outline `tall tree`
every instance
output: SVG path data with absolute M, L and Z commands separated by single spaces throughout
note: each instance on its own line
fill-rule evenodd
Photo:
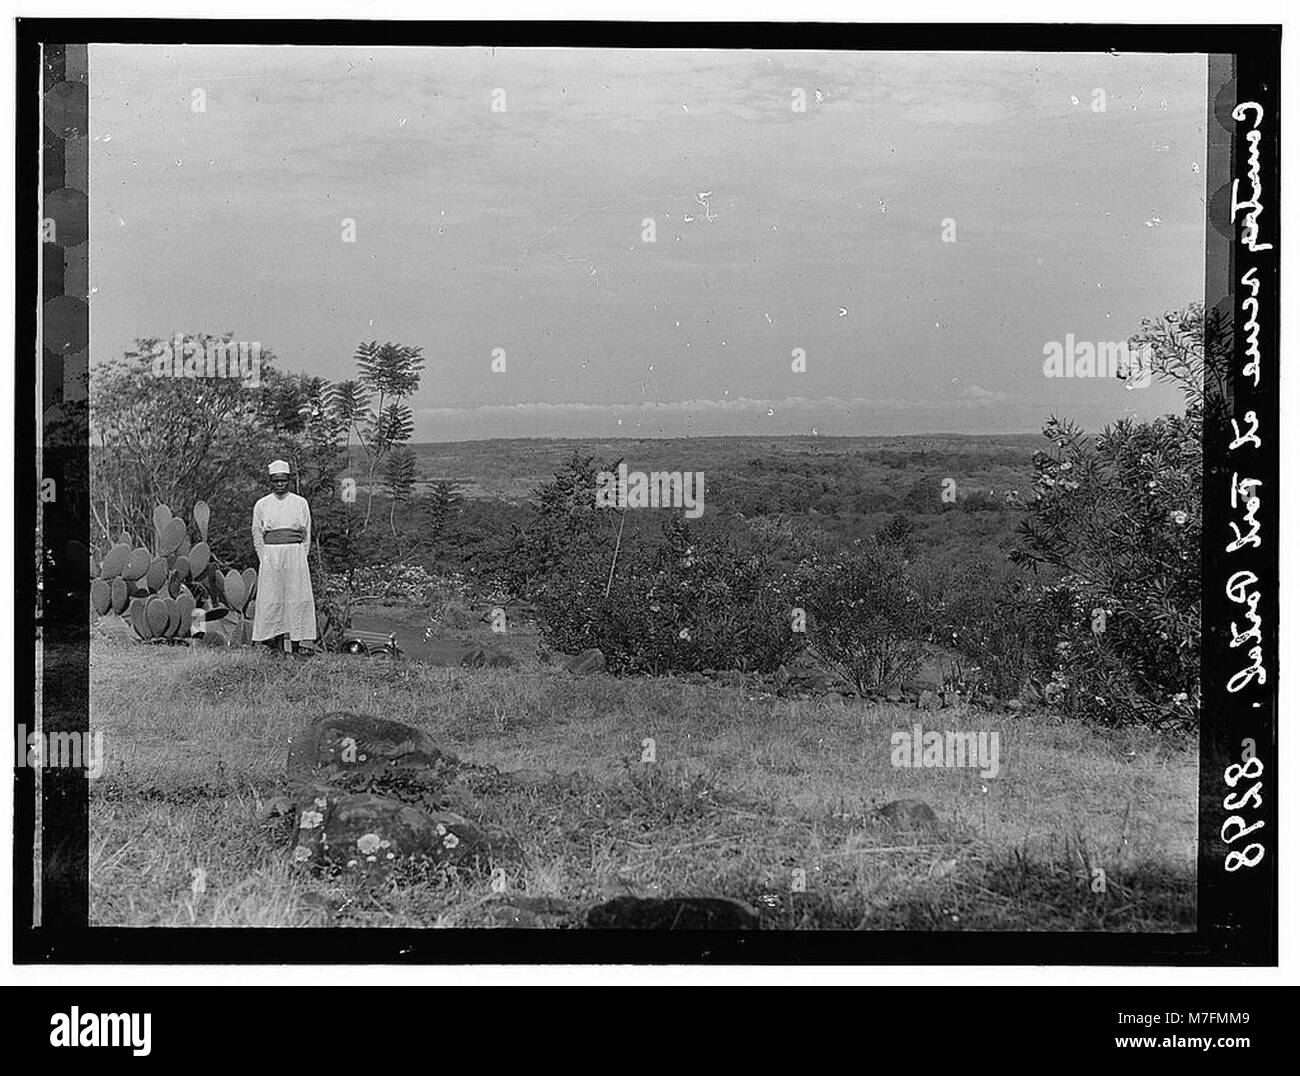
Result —
M 415 454 L 408 447 L 402 447 L 391 454 L 385 464 L 384 476 L 385 486 L 390 498 L 390 529 L 396 540 L 397 534 L 395 523 L 395 515 L 398 504 L 406 504 L 411 499 L 415 476 Z
M 406 402 L 418 390 L 424 363 L 421 347 L 372 341 L 359 344 L 354 357 L 359 373 L 357 390 L 344 397 L 335 396 L 335 404 L 344 408 L 360 402 L 363 393 L 367 393 L 364 410 L 352 409 L 353 426 L 367 459 L 367 507 L 363 527 L 369 524 L 373 502 L 375 474 L 390 453 L 410 439 L 413 432 L 413 416 Z

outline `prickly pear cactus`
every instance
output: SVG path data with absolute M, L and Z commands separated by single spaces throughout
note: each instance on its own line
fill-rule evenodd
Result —
M 90 601 L 93 613 L 102 617 L 110 611 L 124 617 L 141 640 L 170 640 L 220 646 L 251 644 L 257 577 L 255 569 L 220 569 L 214 561 L 208 541 L 210 508 L 201 500 L 194 505 L 193 518 L 200 539 L 192 544 L 187 522 L 161 503 L 153 511 L 154 532 L 151 550 L 139 544 L 125 531 L 115 540 L 80 555 L 88 561 L 92 581 Z

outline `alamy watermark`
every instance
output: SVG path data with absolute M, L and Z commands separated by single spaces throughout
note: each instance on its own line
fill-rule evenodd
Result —
M 596 508 L 669 508 L 682 509 L 686 518 L 698 519 L 704 511 L 704 472 L 629 471 L 626 464 L 620 464 L 617 472 L 605 471 L 597 473 Z
M 151 1013 L 113 1013 L 83 1012 L 76 1006 L 72 1006 L 69 1012 L 58 1012 L 51 1015 L 49 1043 L 55 1047 L 94 1047 L 131 1048 L 134 1056 L 148 1056 L 151 1051 Z
M 996 731 L 923 731 L 921 724 L 915 724 L 911 730 L 894 732 L 891 736 L 891 765 L 897 768 L 979 768 L 980 776 L 987 779 L 996 778 L 1000 771 L 1000 734 Z
M 71 731 L 27 732 L 26 725 L 18 724 L 15 757 L 17 767 L 85 769 L 85 776 L 90 779 L 98 778 L 103 774 L 105 765 L 104 738 L 103 729 L 92 732 Z
M 1127 341 L 1076 341 L 1074 334 L 1066 334 L 1065 341 L 1049 341 L 1043 347 L 1043 375 L 1050 378 L 1115 378 L 1124 380 L 1127 388 L 1145 388 L 1151 384 L 1153 367 L 1153 349 L 1149 343 L 1132 349 Z
M 161 378 L 218 379 L 238 380 L 248 387 L 260 387 L 261 345 L 256 341 L 232 341 L 190 338 L 178 333 L 172 341 L 160 344 L 151 357 L 153 376 Z

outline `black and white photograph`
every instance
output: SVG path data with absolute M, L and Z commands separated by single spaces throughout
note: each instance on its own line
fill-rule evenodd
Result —
M 15 670 L 36 666 L 35 702 L 16 671 L 14 945 L 31 959 L 330 962 L 333 949 L 434 962 L 1277 964 L 1279 27 L 991 26 L 576 24 L 186 23 L 43 22 L 20 31 L 18 166 L 32 169 L 19 255 L 18 336 L 38 357 L 17 402 L 18 516 Z M 88 948 L 49 956 L 66 927 Z

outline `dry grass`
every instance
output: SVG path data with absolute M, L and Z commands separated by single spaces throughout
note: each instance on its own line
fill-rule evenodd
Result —
M 148 647 L 100 633 L 92 646 L 92 723 L 104 730 L 109 767 L 92 786 L 92 922 L 104 925 L 265 925 L 468 926 L 488 924 L 492 895 L 486 880 L 466 877 L 369 890 L 335 879 L 306 877 L 287 866 L 291 820 L 258 821 L 260 804 L 283 790 L 286 747 L 292 731 L 323 712 L 354 709 L 421 726 L 450 751 L 501 769 L 549 769 L 565 775 L 550 785 L 506 792 L 492 803 L 492 819 L 517 835 L 527 860 L 509 879 L 511 891 L 557 898 L 573 909 L 572 924 L 590 904 L 623 893 L 729 895 L 751 902 L 773 928 L 1178 931 L 1195 925 L 1196 745 L 1130 733 L 1120 739 L 1042 719 L 966 713 L 926 715 L 927 728 L 999 731 L 1002 774 L 986 781 L 973 770 L 897 770 L 890 764 L 890 733 L 912 728 L 918 711 L 839 700 L 792 702 L 667 679 L 575 678 L 528 663 L 517 669 L 472 671 L 333 656 L 291 663 L 260 652 Z M 945 825 L 942 838 L 899 837 L 872 821 L 872 807 L 899 798 L 926 799 Z M 657 762 L 641 763 L 646 739 L 653 739 Z M 1097 867 L 1105 871 L 1106 892 L 1092 892 Z M 520 657 L 533 651 L 531 641 L 511 640 Z M 800 870 L 807 892 L 791 891 Z

